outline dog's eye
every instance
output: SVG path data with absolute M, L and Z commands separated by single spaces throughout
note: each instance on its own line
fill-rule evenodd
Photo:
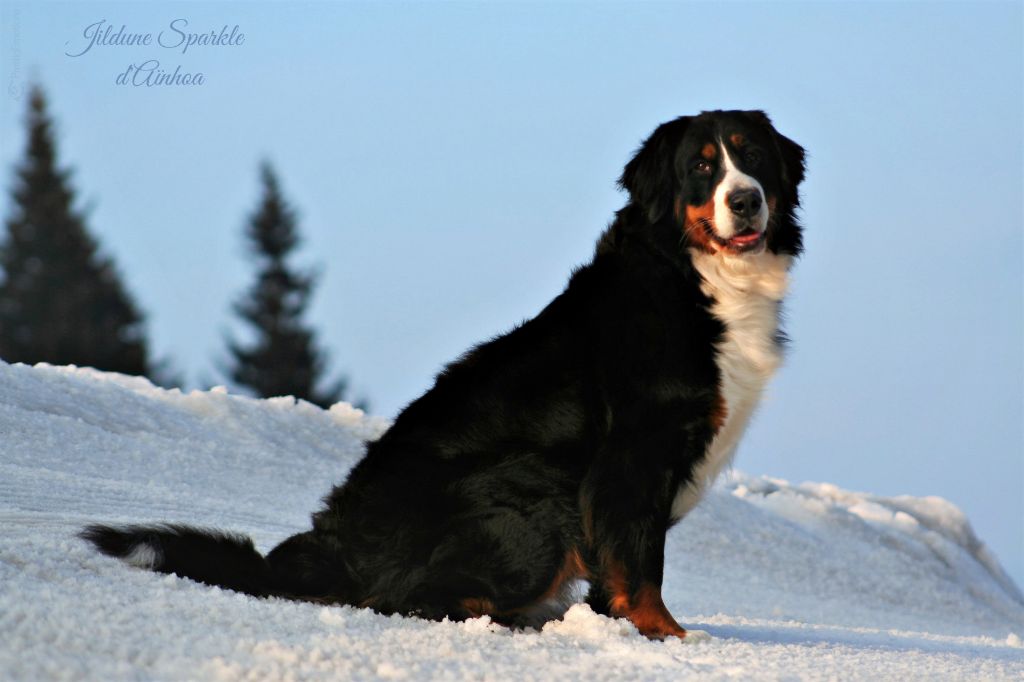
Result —
M 760 153 L 754 150 L 750 150 L 745 153 L 745 160 L 748 164 L 752 166 L 756 166 L 760 163 L 761 159 Z
M 711 165 L 708 161 L 704 160 L 699 160 L 694 166 L 694 170 L 698 173 L 704 174 L 708 174 L 712 171 Z

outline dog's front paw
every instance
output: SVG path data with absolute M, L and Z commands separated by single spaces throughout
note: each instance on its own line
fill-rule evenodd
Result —
M 689 634 L 685 629 L 673 621 L 662 621 L 638 623 L 634 621 L 634 624 L 641 634 L 652 640 L 664 640 L 668 637 L 676 637 L 683 639 L 687 638 Z

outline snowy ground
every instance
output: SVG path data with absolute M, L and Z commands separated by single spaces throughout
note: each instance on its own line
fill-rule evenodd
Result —
M 0 680 L 90 679 L 199 680 L 273 679 L 672 679 L 698 675 L 703 679 L 905 679 L 909 678 L 1020 679 L 1024 676 L 1024 598 L 974 535 L 959 509 L 939 498 L 884 498 L 848 492 L 826 484 L 802 484 L 731 474 L 669 535 L 665 595 L 669 608 L 686 627 L 708 631 L 711 639 L 695 643 L 646 641 L 627 623 L 599 616 L 580 605 L 539 632 L 510 632 L 481 619 L 459 624 L 380 616 L 366 610 L 256 599 L 132 568 L 93 552 L 74 535 L 87 522 L 174 521 L 216 526 L 251 533 L 261 550 L 308 526 L 309 512 L 361 454 L 362 440 L 379 434 L 387 425 L 340 404 L 328 412 L 287 399 L 257 401 L 216 392 L 183 394 L 154 388 L 142 380 L 67 368 L 0 365 Z

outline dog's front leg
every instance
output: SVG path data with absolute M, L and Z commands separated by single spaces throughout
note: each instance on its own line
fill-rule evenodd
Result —
M 686 632 L 673 617 L 663 602 L 662 591 L 664 534 L 660 541 L 642 551 L 639 557 L 607 548 L 599 549 L 600 598 L 607 600 L 608 613 L 615 617 L 624 617 L 631 621 L 643 635 L 653 639 L 663 639 L 668 636 L 684 637 Z M 635 537 L 623 539 L 629 543 L 640 539 Z
M 622 476 L 605 478 L 603 482 L 593 480 L 584 489 L 584 530 L 588 540 L 591 588 L 587 601 L 596 612 L 629 619 L 643 635 L 654 639 L 663 639 L 668 636 L 684 637 L 686 633 L 669 612 L 662 599 L 665 536 L 669 525 L 664 492 L 630 486 Z

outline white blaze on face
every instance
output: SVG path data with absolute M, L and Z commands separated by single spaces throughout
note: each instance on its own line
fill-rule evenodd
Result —
M 754 218 L 752 224 L 753 229 L 763 233 L 767 226 L 768 216 L 768 209 L 765 195 L 762 187 L 757 179 L 739 170 L 734 164 L 724 143 L 719 140 L 719 147 L 725 174 L 717 187 L 713 198 L 714 204 L 714 225 L 719 237 L 726 239 L 733 237 L 740 233 L 741 229 L 737 228 L 734 215 L 727 203 L 727 199 L 732 192 L 743 189 L 756 189 L 761 196 L 761 205 L 758 213 Z

